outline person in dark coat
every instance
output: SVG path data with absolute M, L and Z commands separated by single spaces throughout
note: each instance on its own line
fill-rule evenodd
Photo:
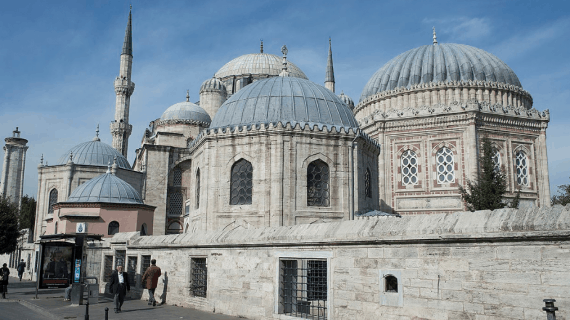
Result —
M 155 290 L 158 283 L 158 279 L 161 275 L 161 269 L 156 266 L 156 259 L 151 259 L 151 265 L 145 272 L 143 276 L 142 281 L 145 286 L 148 290 L 149 296 L 149 305 L 156 306 L 156 301 L 154 297 Z
M 127 272 L 123 272 L 123 266 L 117 266 L 117 270 L 113 272 L 111 277 L 110 288 L 111 293 L 114 293 L 114 303 L 115 307 L 114 309 L 115 313 L 121 312 L 121 308 L 123 304 L 126 293 L 130 290 L 130 286 L 128 274 Z
M 0 274 L 1 280 L 0 286 L 2 290 L 2 298 L 6 300 L 6 296 L 8 283 L 10 271 L 5 262 L 0 270 Z
M 25 264 L 24 259 L 21 259 L 21 260 L 17 267 L 18 275 L 20 281 L 22 281 L 22 277 L 26 267 L 26 262 Z

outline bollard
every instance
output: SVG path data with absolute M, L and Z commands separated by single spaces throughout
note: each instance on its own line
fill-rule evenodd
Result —
M 107 306 L 105 309 L 105 318 L 103 319 L 108 320 L 108 313 L 109 309 Z
M 85 314 L 85 315 L 84 319 L 87 320 L 89 320 L 89 300 L 87 299 Z
M 555 311 L 559 310 L 558 309 L 558 307 L 555 307 L 553 303 L 557 301 L 554 299 L 544 299 L 545 305 L 546 306 L 541 309 L 547 313 L 547 320 L 556 320 Z

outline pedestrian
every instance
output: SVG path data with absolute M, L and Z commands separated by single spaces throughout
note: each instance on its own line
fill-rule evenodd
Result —
M 115 308 L 114 309 L 115 313 L 121 312 L 121 308 L 123 304 L 126 293 L 130 291 L 130 287 L 128 273 L 123 271 L 123 266 L 118 265 L 116 271 L 114 271 L 111 277 L 110 287 L 111 293 L 114 293 L 114 304 Z
M 8 283 L 10 271 L 5 262 L 0 270 L 1 279 L 0 286 L 2 290 L 2 298 L 6 300 L 6 296 Z
M 26 262 L 25 264 L 24 259 L 21 259 L 21 260 L 17 267 L 18 275 L 20 281 L 22 281 L 22 277 L 26 267 Z
M 151 265 L 145 272 L 143 276 L 142 280 L 148 290 L 149 296 L 149 305 L 156 306 L 156 301 L 154 297 L 155 290 L 157 286 L 158 279 L 161 275 L 161 269 L 156 266 L 156 259 L 151 259 Z

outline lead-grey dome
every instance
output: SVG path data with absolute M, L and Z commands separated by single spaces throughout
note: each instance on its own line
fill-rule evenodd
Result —
M 168 108 L 161 116 L 160 120 L 186 120 L 200 122 L 209 125 L 211 121 L 211 119 L 209 115 L 204 109 L 197 105 L 188 101 L 177 103 Z
M 82 143 L 72 148 L 58 159 L 58 165 L 62 165 L 68 162 L 70 154 L 72 154 L 72 161 L 76 164 L 82 165 L 105 166 L 113 162 L 115 158 L 119 168 L 131 170 L 131 167 L 128 161 L 120 152 L 108 145 L 100 141 L 101 140 L 97 137 L 91 141 Z
M 283 68 L 282 58 L 272 54 L 262 53 L 256 53 L 252 54 L 247 54 L 236 58 L 227 63 L 216 72 L 215 77 L 219 79 L 226 78 L 232 76 L 238 76 L 250 74 L 255 75 L 259 75 L 278 76 Z M 306 75 L 295 65 L 291 62 L 287 60 L 287 68 L 291 77 L 295 77 L 307 79 Z
M 73 191 L 66 202 L 100 202 L 111 203 L 134 204 L 144 204 L 138 192 L 130 184 L 123 180 L 108 172 L 96 177 L 82 184 Z
M 324 125 L 330 129 L 335 126 L 339 131 L 342 126 L 346 131 L 350 128 L 357 129 L 358 125 L 351 110 L 332 92 L 324 87 L 305 79 L 290 77 L 274 77 L 257 81 L 237 92 L 220 107 L 209 128 L 221 128 L 261 124 L 278 123 L 296 125 L 304 126 L 308 124 L 312 127 L 316 124 L 321 130 Z
M 201 94 L 204 92 L 221 92 L 226 93 L 226 86 L 218 79 L 214 77 L 203 82 L 200 89 L 199 93 Z
M 405 52 L 392 59 L 376 72 L 370 79 L 364 88 L 360 98 L 360 102 L 372 95 L 400 87 L 410 87 L 417 84 L 433 82 L 468 81 L 482 81 L 499 82 L 516 86 L 523 88 L 518 78 L 510 67 L 494 55 L 483 50 L 467 45 L 450 43 L 446 44 L 425 45 Z
M 343 93 L 345 92 L 340 92 L 342 93 L 338 96 L 340 100 L 344 102 L 351 110 L 353 110 L 355 106 L 354 103 L 354 101 L 347 95 Z

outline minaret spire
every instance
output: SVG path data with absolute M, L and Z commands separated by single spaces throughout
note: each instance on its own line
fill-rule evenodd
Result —
M 116 101 L 115 120 L 111 122 L 110 129 L 113 139 L 112 146 L 127 158 L 128 148 L 128 139 L 132 130 L 132 125 L 129 124 L 129 118 L 130 98 L 134 90 L 135 84 L 131 81 L 133 52 L 132 45 L 132 5 L 129 14 L 122 51 L 120 58 L 120 73 L 114 82 L 116 97 Z
M 335 87 L 334 70 L 333 65 L 332 50 L 331 39 L 329 36 L 329 49 L 328 54 L 327 65 L 325 81 L 325 87 L 330 90 L 334 93 L 335 91 Z

